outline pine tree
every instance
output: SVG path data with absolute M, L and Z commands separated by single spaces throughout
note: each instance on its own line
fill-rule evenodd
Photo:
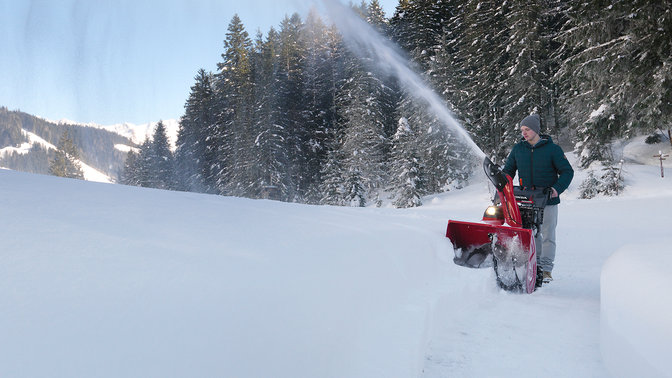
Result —
M 349 170 L 345 171 L 344 184 L 345 184 L 344 197 L 343 201 L 347 206 L 356 207 L 362 207 L 366 206 L 368 194 L 366 189 L 364 188 L 363 183 L 362 172 L 353 167 Z
M 140 180 L 139 155 L 132 149 L 127 153 L 121 179 L 121 183 L 125 185 L 136 186 L 140 186 Z
M 213 103 L 214 97 L 213 76 L 201 68 L 197 74 L 188 99 L 185 105 L 185 114 L 181 117 L 178 131 L 175 154 L 177 178 L 179 184 L 178 189 L 190 191 L 213 192 L 215 180 L 211 168 L 215 163 L 214 148 L 211 144 L 212 139 L 207 135 L 208 128 L 214 124 L 214 115 Z
M 547 8 L 553 2 L 534 2 L 530 3 L 481 1 L 449 1 L 447 7 L 446 20 L 436 54 L 429 65 L 428 74 L 451 105 L 453 111 L 469 131 L 478 145 L 489 155 L 504 158 L 514 143 L 519 139 L 518 122 L 531 113 L 540 113 L 545 122 L 545 132 L 558 132 L 556 98 L 551 78 L 556 68 L 549 56 L 556 46 L 551 43 L 552 31 L 559 21 L 558 15 Z
M 324 205 L 345 206 L 345 189 L 344 170 L 342 165 L 343 159 L 340 148 L 337 144 L 337 140 L 334 138 L 331 143 L 326 161 L 321 168 L 321 179 L 319 189 L 321 196 L 319 203 Z
M 623 118 L 621 112 L 614 112 L 611 107 L 603 104 L 599 108 L 594 110 L 587 122 L 576 129 L 576 147 L 579 152 L 579 166 L 583 168 L 587 168 L 594 162 L 598 161 L 609 165 L 613 160 L 613 156 L 610 141 L 620 135 Z
M 608 196 L 612 196 L 617 195 L 624 189 L 623 179 L 621 175 L 621 168 L 611 165 L 604 167 L 603 169 L 603 173 L 601 177 L 601 181 L 600 192 Z
M 310 203 L 317 203 L 321 198 L 318 188 L 321 180 L 321 169 L 328 159 L 328 150 L 329 138 L 335 134 L 330 130 L 335 127 L 337 115 L 334 105 L 338 85 L 342 80 L 342 42 L 333 28 L 328 28 L 322 21 L 316 13 L 311 11 L 308 16 L 301 34 L 306 55 L 302 61 L 304 101 L 302 113 L 303 125 L 306 134 L 305 165 L 304 173 L 306 182 L 304 200 Z
M 624 180 L 622 176 L 622 165 L 616 166 L 610 164 L 602 168 L 603 173 L 598 180 L 593 169 L 589 170 L 587 178 L 583 181 L 579 187 L 579 198 L 584 199 L 588 199 L 596 197 L 599 193 L 608 196 L 618 195 L 624 188 Z
M 288 194 L 288 175 L 287 170 L 288 160 L 285 142 L 287 138 L 285 129 L 282 125 L 284 119 L 284 115 L 277 92 L 279 87 L 279 70 L 280 62 L 277 57 L 279 46 L 279 38 L 275 29 L 271 28 L 265 41 L 260 34 L 257 38 L 254 56 L 254 72 L 255 114 L 253 128 L 254 141 L 252 147 L 254 151 L 250 168 L 251 186 L 247 193 L 254 197 L 261 197 L 269 190 L 276 192 L 276 198 L 286 201 Z
M 83 172 L 79 160 L 79 150 L 75 145 L 71 136 L 68 130 L 65 130 L 59 140 L 55 156 L 50 165 L 50 173 L 55 176 L 79 179 L 84 179 Z
M 295 13 L 290 17 L 286 15 L 281 24 L 279 34 L 279 86 L 277 94 L 280 100 L 280 106 L 283 110 L 284 118 L 278 124 L 285 129 L 286 135 L 285 142 L 288 160 L 287 171 L 289 180 L 288 185 L 288 201 L 302 201 L 310 184 L 310 178 L 306 175 L 309 134 L 303 126 L 305 105 L 303 96 L 304 90 L 304 81 L 303 62 L 305 58 L 305 45 L 301 37 L 304 25 L 299 15 Z
M 155 177 L 153 187 L 160 189 L 174 189 L 175 185 L 175 177 L 174 158 L 170 148 L 165 126 L 162 121 L 159 121 L 156 126 L 153 136 L 151 145 L 152 151 L 151 176 Z
M 580 184 L 579 189 L 580 193 L 579 194 L 579 198 L 584 199 L 589 199 L 593 198 L 598 195 L 600 191 L 599 186 L 600 188 L 600 181 L 597 179 L 593 170 L 590 170 L 586 179 Z
M 662 126 L 668 129 L 672 128 L 672 3 L 668 1 L 649 1 L 639 0 L 631 2 L 632 6 L 628 8 L 629 26 L 628 35 L 631 41 L 626 52 L 632 61 L 631 68 L 626 73 L 627 97 L 623 101 L 628 103 L 629 107 L 625 113 L 629 118 L 626 124 L 626 135 L 634 135 L 644 132 L 652 132 Z
M 465 127 L 469 130 L 475 141 L 487 155 L 502 156 L 504 148 L 506 128 L 514 129 L 514 125 L 506 125 L 501 118 L 506 111 L 501 96 L 502 90 L 498 82 L 501 76 L 501 71 L 506 65 L 507 57 L 504 53 L 508 39 L 508 27 L 505 16 L 507 4 L 494 1 L 468 1 L 462 14 L 462 23 L 469 26 L 464 29 L 460 41 L 460 45 L 456 47 L 457 55 L 454 59 L 462 64 L 457 68 L 465 78 L 461 83 L 460 90 L 464 95 L 459 104 L 461 108 L 461 115 L 465 123 Z
M 509 32 L 508 40 L 499 52 L 504 56 L 503 66 L 499 70 L 498 75 L 493 93 L 496 93 L 498 113 L 493 120 L 500 128 L 500 139 L 496 140 L 497 156 L 504 157 L 508 154 L 509 148 L 521 138 L 517 125 L 523 118 L 532 113 L 539 113 L 543 119 L 544 133 L 548 133 L 548 120 L 555 120 L 554 96 L 548 64 L 549 48 L 547 41 L 545 26 L 540 21 L 544 12 L 540 2 L 525 3 L 521 2 L 513 2 L 510 7 L 502 6 L 502 11 L 506 16 Z
M 572 2 L 567 11 L 568 18 L 557 38 L 561 44 L 556 54 L 564 60 L 555 75 L 555 82 L 559 89 L 561 110 L 570 127 L 576 130 L 575 141 L 577 151 L 582 157 L 581 166 L 586 167 L 593 161 L 609 159 L 602 150 L 615 138 L 629 134 L 632 122 L 628 104 L 633 95 L 632 86 L 628 82 L 629 73 L 637 68 L 638 64 L 631 53 L 637 49 L 636 40 L 629 34 L 633 20 L 633 5 L 631 1 L 619 0 L 608 4 L 600 2 Z
M 218 71 L 215 77 L 215 121 L 208 132 L 212 146 L 208 152 L 217 156 L 217 161 L 211 168 L 214 172 L 218 192 L 223 194 L 244 195 L 247 188 L 251 185 L 248 173 L 251 149 L 254 138 L 251 133 L 253 108 L 252 87 L 253 81 L 251 76 L 252 66 L 250 58 L 252 43 L 239 17 L 235 14 L 228 27 L 222 57 L 223 61 L 217 64 Z
M 381 88 L 375 92 L 376 97 L 380 107 L 383 118 L 385 138 L 389 141 L 395 135 L 397 128 L 397 122 L 396 111 L 400 101 L 400 92 L 398 79 L 384 70 L 375 65 L 373 60 L 365 59 L 363 62 L 367 70 L 370 70 L 381 84 Z M 392 28 L 389 21 L 386 17 L 384 12 L 377 0 L 372 0 L 366 8 L 365 17 L 367 23 L 374 27 L 383 38 L 387 39 L 390 35 Z M 391 145 L 388 142 L 384 147 L 384 152 L 386 156 L 390 153 L 389 149 Z
M 386 139 L 385 134 L 385 119 L 379 99 L 382 97 L 381 90 L 385 86 L 369 71 L 365 69 L 356 57 L 349 58 L 348 79 L 339 92 L 337 100 L 341 125 L 341 141 L 340 152 L 343 159 L 342 164 L 344 171 L 343 178 L 346 182 L 346 203 L 361 205 L 370 201 L 377 202 L 379 193 L 386 181 L 385 162 Z
M 386 17 L 385 13 L 380 4 L 378 0 L 371 0 L 366 9 L 365 18 L 367 23 L 375 27 L 378 32 L 382 35 L 388 35 L 390 31 L 390 26 L 389 22 Z
M 461 140 L 452 134 L 433 114 L 425 102 L 416 98 L 406 91 L 398 110 L 398 119 L 404 119 L 412 131 L 413 142 L 417 147 L 417 157 L 420 163 L 419 179 L 417 185 L 418 189 L 422 195 L 440 192 L 448 189 L 450 185 L 461 187 L 469 173 L 470 165 L 469 153 Z
M 423 172 L 422 165 L 418 156 L 416 139 L 410 126 L 407 120 L 402 117 L 399 121 L 399 126 L 397 132 L 394 136 L 390 162 L 391 162 L 390 175 L 390 185 L 389 189 L 391 193 L 393 204 L 397 207 L 403 208 L 420 206 L 422 204 L 421 197 L 422 193 L 421 188 L 421 172 Z
M 440 90 L 440 94 L 447 100 L 451 111 L 455 114 L 458 119 L 464 120 L 464 115 L 461 109 L 467 101 L 467 92 L 463 90 L 472 80 L 467 71 L 467 68 L 463 61 L 466 57 L 459 53 L 461 48 L 464 43 L 463 39 L 465 34 L 464 17 L 464 13 L 467 7 L 465 3 L 461 2 L 456 2 L 450 5 L 449 4 L 450 14 L 443 24 L 443 32 L 440 38 L 435 57 L 429 64 L 429 70 L 428 77 L 430 77 L 435 87 Z
M 423 71 L 426 71 L 429 63 L 433 58 L 443 35 L 444 23 L 450 18 L 450 14 L 454 5 L 453 1 L 439 0 L 404 0 L 399 3 L 391 20 L 392 34 L 394 40 L 409 53 L 412 59 L 421 66 Z
M 142 187 L 154 188 L 158 186 L 155 175 L 154 164 L 154 151 L 151 139 L 147 137 L 141 145 L 139 155 L 137 161 L 137 169 L 138 185 Z

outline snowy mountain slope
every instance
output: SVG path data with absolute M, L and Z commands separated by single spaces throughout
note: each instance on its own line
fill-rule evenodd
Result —
M 624 246 L 644 246 L 669 255 L 669 213 L 672 208 L 672 191 L 668 178 L 661 179 L 656 165 L 628 165 L 629 186 L 621 197 L 577 200 L 577 180 L 564 196 L 560 211 L 559 240 L 554 282 L 527 296 L 498 291 L 492 271 L 467 269 L 452 264 L 453 249 L 444 235 L 447 219 L 478 220 L 490 197 L 485 183 L 425 199 L 425 206 L 414 209 L 337 208 L 250 200 L 101 184 L 0 170 L 0 309 L 0 376 L 96 376 L 381 377 L 465 377 L 480 376 L 551 377 L 609 376 L 601 355 L 600 277 L 605 261 Z M 665 295 L 641 296 L 641 313 L 656 302 L 672 303 Z M 669 338 L 654 341 L 657 350 L 670 350 Z M 659 327 L 664 334 L 672 329 L 670 320 Z M 641 282 L 642 272 L 628 278 Z
M 0 148 L 0 166 L 7 168 L 37 173 L 48 174 L 49 170 L 49 162 L 63 130 L 69 130 L 75 144 L 80 149 L 80 159 L 86 180 L 111 182 L 119 176 L 122 170 L 127 151 L 134 145 L 129 139 L 117 133 L 83 124 L 76 124 L 72 122 L 52 122 L 17 110 L 11 111 L 4 107 L 0 107 L 0 132 L 3 136 Z
M 5 154 L 13 153 L 24 154 L 28 154 L 33 145 L 39 145 L 48 150 L 56 150 L 57 147 L 35 134 L 25 130 L 21 130 L 24 135 L 30 140 L 22 144 L 18 147 L 6 147 L 0 149 L 0 158 Z M 113 181 L 110 177 L 80 160 L 77 160 L 81 167 L 85 180 L 106 183 L 112 183 Z

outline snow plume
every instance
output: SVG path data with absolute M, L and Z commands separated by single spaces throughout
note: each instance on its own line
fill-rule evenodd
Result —
M 370 25 L 363 20 L 349 8 L 337 0 L 322 0 L 329 18 L 339 30 L 351 51 L 360 56 L 371 57 L 377 66 L 396 78 L 403 87 L 417 99 L 425 101 L 430 111 L 444 124 L 459 135 L 464 142 L 481 161 L 485 156 L 484 152 L 476 145 L 467 132 L 457 121 L 441 99 L 410 66 L 410 62 L 402 56 L 397 46 L 382 36 Z

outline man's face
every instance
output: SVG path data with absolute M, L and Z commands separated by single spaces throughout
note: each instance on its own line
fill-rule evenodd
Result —
M 538 134 L 531 129 L 526 126 L 521 126 L 521 129 L 522 135 L 525 140 L 529 142 L 533 141 L 537 138 Z

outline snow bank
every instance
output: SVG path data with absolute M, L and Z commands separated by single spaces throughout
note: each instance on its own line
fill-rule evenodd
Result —
M 623 147 L 622 155 L 626 160 L 640 164 L 650 165 L 658 167 L 660 166 L 660 160 L 654 156 L 661 153 L 666 154 L 670 154 L 671 150 L 670 142 L 666 141 L 653 144 L 646 144 L 644 140 L 648 137 L 646 136 L 639 136 L 627 141 Z M 663 162 L 663 167 L 668 168 L 672 168 L 672 158 L 668 157 Z
M 672 377 L 672 372 L 669 366 L 669 354 L 672 349 L 672 275 L 668 274 L 672 263 L 672 255 L 669 248 L 672 239 L 663 243 L 624 247 L 608 259 L 603 268 L 601 276 L 601 347 L 604 362 L 609 371 L 616 377 Z

